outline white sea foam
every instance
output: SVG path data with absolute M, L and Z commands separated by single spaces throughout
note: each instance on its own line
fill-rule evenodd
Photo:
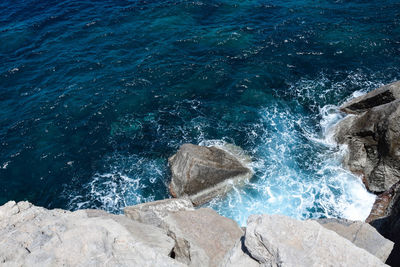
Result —
M 207 205 L 215 209 L 221 214 L 232 218 L 244 226 L 248 216 L 255 213 L 284 214 L 300 219 L 322 217 L 341 217 L 354 220 L 364 220 L 368 215 L 376 196 L 367 192 L 360 179 L 341 167 L 341 161 L 345 151 L 334 143 L 332 136 L 331 129 L 342 117 L 335 106 L 326 106 L 321 109 L 321 123 L 322 135 L 310 134 L 306 127 L 305 123 L 295 119 L 294 115 L 274 109 L 264 110 L 264 118 L 272 128 L 266 129 L 264 135 L 266 142 L 257 146 L 251 153 L 257 155 L 253 166 L 257 176 L 245 186 L 237 187 L 224 198 L 216 199 Z M 312 150 L 312 155 L 303 157 L 297 153 L 307 153 L 307 149 Z M 202 142 L 206 144 L 222 144 L 214 140 Z M 305 127 L 296 133 L 295 126 Z M 310 142 L 304 142 L 301 137 L 306 137 Z M 318 149 L 312 148 L 316 146 L 324 146 Z
M 348 77 L 345 81 L 333 83 L 323 76 L 317 80 L 302 80 L 292 86 L 298 102 L 307 102 L 312 110 L 310 114 L 303 110 L 296 110 L 283 101 L 278 101 L 259 111 L 252 124 L 243 125 L 246 135 L 246 151 L 253 159 L 250 166 L 255 172 L 254 178 L 243 184 L 237 185 L 226 196 L 215 199 L 205 205 L 214 209 L 222 215 L 230 217 L 244 226 L 249 215 L 258 213 L 283 214 L 300 219 L 327 217 L 340 217 L 355 220 L 363 220 L 367 217 L 375 198 L 373 194 L 368 193 L 360 178 L 343 168 L 341 163 L 347 148 L 335 144 L 332 129 L 343 116 L 335 105 L 319 105 L 319 102 L 326 102 L 327 95 L 334 95 L 346 88 L 346 83 L 359 83 L 374 88 L 357 73 Z M 109 159 L 105 159 L 109 167 L 94 174 L 91 181 L 86 185 L 87 195 L 76 197 L 73 201 L 73 208 L 100 207 L 112 212 L 119 212 L 125 206 L 153 200 L 161 196 L 167 197 L 168 169 L 166 160 L 152 160 L 145 156 L 133 155 L 112 155 Z M 210 129 L 229 130 L 230 125 L 221 121 L 214 122 L 202 113 L 202 104 L 199 100 L 179 102 L 171 110 L 159 110 L 160 114 L 166 113 L 181 119 L 184 123 L 174 128 L 165 129 L 160 125 L 156 125 L 157 131 L 169 147 L 177 148 L 181 143 L 190 142 L 208 146 L 225 147 L 227 143 L 232 143 L 232 139 L 228 136 L 217 139 L 208 138 Z M 188 121 L 183 113 L 187 112 L 194 116 Z M 365 91 L 357 91 L 350 97 L 356 97 Z M 170 136 L 180 136 L 181 139 L 170 139 Z M 322 94 L 320 88 L 326 88 Z
M 367 217 L 376 197 L 367 191 L 361 179 L 342 167 L 342 160 L 347 151 L 345 146 L 338 146 L 333 137 L 335 125 L 344 117 L 335 105 L 326 105 L 318 108 L 320 114 L 319 131 L 312 127 L 311 119 L 303 115 L 292 112 L 289 107 L 277 104 L 260 111 L 264 131 L 261 138 L 262 142 L 256 144 L 250 152 L 255 160 L 252 165 L 256 175 L 250 182 L 241 187 L 237 187 L 225 197 L 214 200 L 206 206 L 214 208 L 221 214 L 232 218 L 240 224 L 245 226 L 248 215 L 256 213 L 283 214 L 300 219 L 327 217 L 337 217 L 355 220 L 363 220 Z M 298 92 L 304 98 L 314 99 L 313 91 L 315 83 L 307 82 L 302 83 Z M 357 91 L 350 98 L 360 96 L 365 91 Z M 332 87 L 338 87 L 337 83 L 327 89 L 327 93 L 332 92 Z M 317 83 L 325 85 L 326 81 L 322 79 Z M 211 143 L 220 144 L 214 139 Z M 211 142 L 203 141 L 204 145 Z
M 120 213 L 124 207 L 150 201 L 154 201 L 158 195 L 165 196 L 166 186 L 164 179 L 166 175 L 163 162 L 148 159 L 134 155 L 127 156 L 116 154 L 108 157 L 105 161 L 109 164 L 106 168 L 103 173 L 95 173 L 90 182 L 84 185 L 85 196 L 79 195 L 70 199 L 70 205 L 71 209 L 88 208 L 99 208 L 116 213 Z

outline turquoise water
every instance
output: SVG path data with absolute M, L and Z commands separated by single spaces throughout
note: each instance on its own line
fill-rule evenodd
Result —
M 50 208 L 99 208 L 118 213 L 125 206 L 169 197 L 167 187 L 170 177 L 166 161 L 182 144 L 187 142 L 206 145 L 232 143 L 241 147 L 253 158 L 254 178 L 245 185 L 236 187 L 230 194 L 207 205 L 243 224 L 249 213 L 281 213 L 298 218 L 327 217 L 365 218 L 374 199 L 365 189 L 359 179 L 340 167 L 343 150 L 330 141 L 329 128 L 342 117 L 335 108 L 347 98 L 400 78 L 400 1 L 394 1 L 150 1 L 18 1 L 2 0 L 0 7 L 0 205 L 11 199 L 28 201 Z

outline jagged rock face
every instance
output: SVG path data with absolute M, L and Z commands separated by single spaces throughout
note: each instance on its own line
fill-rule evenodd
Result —
M 341 111 L 348 113 L 359 114 L 365 111 L 374 107 L 392 102 L 400 98 L 400 81 L 399 81 L 381 87 L 368 93 L 368 94 L 355 98 L 347 102 L 340 107 Z
M 384 238 L 384 237 L 380 235 L 376 229 L 367 223 L 364 223 L 360 221 L 351 221 L 343 219 L 318 219 L 317 222 L 321 224 L 325 228 L 331 230 L 350 241 L 355 245 L 360 248 L 364 249 L 373 255 L 377 257 L 383 262 L 385 262 L 390 254 L 393 248 L 393 242 Z
M 169 164 L 171 168 L 172 178 L 170 186 L 170 191 L 172 196 L 177 197 L 188 196 L 194 205 L 200 205 L 210 200 L 214 197 L 225 193 L 231 189 L 234 181 L 248 179 L 252 176 L 252 171 L 241 163 L 235 156 L 221 149 L 214 147 L 205 147 L 188 144 L 183 144 L 176 154 L 169 159 Z
M 285 216 L 277 215 L 251 215 L 248 220 L 245 236 L 245 245 L 252 257 L 259 261 L 262 266 L 347 266 L 385 266 L 377 257 L 354 245 L 348 240 L 329 230 L 314 221 L 299 221 Z
M 149 266 L 180 266 L 181 264 L 168 256 L 174 245 L 174 241 L 166 235 L 165 230 L 135 222 L 121 215 L 112 215 L 101 211 L 83 210 L 72 212 L 61 210 L 50 210 L 33 206 L 27 202 L 18 202 L 11 201 L 0 207 L 0 265 L 11 266 Z
M 344 163 L 352 171 L 363 175 L 363 180 L 367 188 L 374 193 L 379 194 L 366 221 L 375 227 L 384 237 L 396 242 L 393 251 L 389 257 L 388 262 L 395 265 L 400 264 L 400 258 L 399 254 L 400 248 L 399 240 L 400 232 L 400 215 L 399 211 L 400 203 L 400 81 L 379 88 L 365 95 L 354 99 L 341 106 L 342 111 L 356 115 L 347 117 L 336 125 L 335 137 L 339 144 L 348 144 L 349 152 L 345 158 Z
M 339 122 L 336 128 L 335 137 L 338 143 L 347 144 L 349 148 L 349 153 L 345 159 L 344 163 L 348 166 L 351 171 L 364 174 L 364 181 L 368 189 L 373 192 L 378 193 L 384 192 L 400 180 L 400 99 L 389 103 L 374 107 L 356 116 L 350 116 Z

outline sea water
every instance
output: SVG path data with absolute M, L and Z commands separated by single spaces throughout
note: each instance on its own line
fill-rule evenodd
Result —
M 332 137 L 332 127 L 344 116 L 337 109 L 345 100 L 400 78 L 400 1 L 309 1 L 305 0 L 287 1 L 236 0 L 200 1 L 78 1 L 2 0 L 0 4 L 0 205 L 9 200 L 25 200 L 49 208 L 98 208 L 119 214 L 126 205 L 169 198 L 168 184 L 171 179 L 166 160 L 184 143 L 221 146 L 227 143 L 241 146 L 251 158 L 255 176 L 243 185 L 237 186 L 226 196 L 215 199 L 206 205 L 244 225 L 250 213 L 281 213 L 297 218 L 339 217 L 362 220 L 367 217 L 375 197 L 367 191 L 359 178 L 340 166 L 346 148 L 336 145 Z

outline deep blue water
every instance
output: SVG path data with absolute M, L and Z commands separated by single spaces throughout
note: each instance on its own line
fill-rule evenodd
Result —
M 252 157 L 255 176 L 250 182 L 236 188 L 227 197 L 215 200 L 207 205 L 243 224 L 249 213 L 283 213 L 297 218 L 328 217 L 364 218 L 374 200 L 358 179 L 339 167 L 343 151 L 329 140 L 328 128 L 342 117 L 335 107 L 356 93 L 364 92 L 400 78 L 400 1 L 275 1 L 250 0 L 246 1 L 73 1 L 1 0 L 0 5 L 0 205 L 9 200 L 25 200 L 50 208 L 100 208 L 119 213 L 124 206 L 169 197 L 167 187 L 170 177 L 166 161 L 183 143 L 220 144 L 227 142 L 240 146 Z

